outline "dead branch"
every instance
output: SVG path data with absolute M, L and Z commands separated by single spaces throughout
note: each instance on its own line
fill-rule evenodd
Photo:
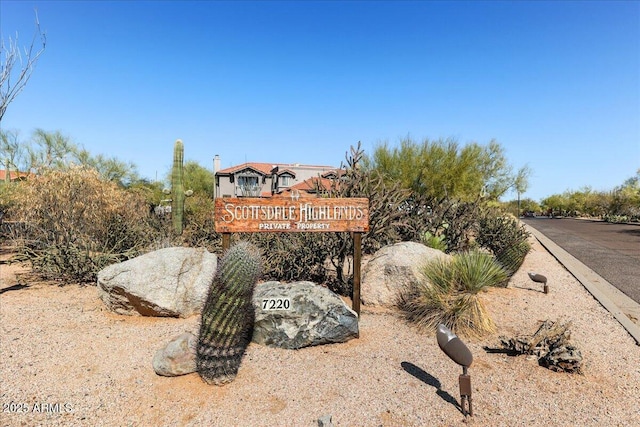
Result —
M 35 21 L 36 31 L 29 47 L 22 52 L 18 44 L 18 34 L 16 33 L 15 39 L 9 38 L 6 44 L 4 39 L 0 40 L 0 63 L 2 61 L 0 75 L 0 123 L 8 106 L 25 87 L 31 76 L 38 60 L 46 48 L 46 34 L 42 32 L 36 9 L 35 14 Z M 41 48 L 35 51 L 37 39 L 40 38 Z M 16 66 L 20 67 L 19 71 Z

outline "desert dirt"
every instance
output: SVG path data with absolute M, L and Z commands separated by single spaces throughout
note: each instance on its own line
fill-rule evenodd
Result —
M 206 385 L 197 374 L 171 378 L 156 375 L 151 364 L 155 352 L 175 336 L 187 331 L 197 332 L 198 316 L 186 319 L 131 317 L 110 313 L 98 299 L 96 287 L 32 282 L 25 269 L 15 265 L 0 264 L 0 405 L 0 426 L 317 426 L 319 418 L 331 414 L 334 426 L 448 426 L 465 425 L 488 426 L 640 426 L 640 348 L 620 325 L 537 241 L 532 240 L 533 249 L 507 288 L 492 289 L 482 297 L 499 331 L 481 340 L 465 340 L 475 359 L 470 369 L 474 417 L 464 418 L 459 405 L 458 376 L 462 370 L 441 352 L 433 334 L 423 333 L 405 322 L 396 311 L 362 307 L 359 340 L 289 351 L 250 344 L 235 382 L 221 387 Z M 533 333 L 544 319 L 571 321 L 572 341 L 584 355 L 583 374 L 557 373 L 538 365 L 536 358 L 486 352 L 483 347 L 496 345 L 498 337 Z M 549 278 L 550 294 L 544 294 L 540 285 L 529 281 L 527 271 L 541 272 Z

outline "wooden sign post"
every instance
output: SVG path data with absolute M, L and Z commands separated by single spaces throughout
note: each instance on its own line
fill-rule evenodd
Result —
M 219 198 L 215 200 L 214 220 L 216 232 L 222 233 L 223 250 L 228 249 L 230 244 L 230 234 L 234 232 L 352 232 L 354 240 L 354 279 L 352 301 L 352 309 L 360 316 L 360 294 L 361 234 L 369 230 L 369 201 L 365 198 L 313 198 L 291 199 L 275 198 Z

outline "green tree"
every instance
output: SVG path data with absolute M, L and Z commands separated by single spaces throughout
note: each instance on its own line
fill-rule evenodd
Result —
M 568 201 L 564 195 L 555 194 L 548 197 L 542 200 L 541 203 L 544 210 L 548 213 L 554 215 L 563 215 L 566 211 L 569 204 Z
M 40 174 L 48 170 L 67 170 L 74 165 L 78 165 L 88 167 L 97 171 L 103 180 L 111 181 L 126 187 L 140 179 L 135 165 L 120 160 L 115 157 L 107 157 L 101 154 L 93 155 L 87 150 L 71 141 L 68 136 L 59 131 L 48 131 L 38 128 L 33 132 L 31 140 L 27 142 L 18 141 L 17 133 L 8 131 L 0 131 L 0 158 L 14 170 Z
M 520 216 L 526 212 L 530 212 L 539 213 L 543 210 L 539 203 L 530 198 L 524 198 L 519 201 L 517 200 L 513 200 L 506 202 L 502 204 L 502 209 L 506 212 L 512 213 L 515 212 L 519 212 Z
M 184 166 L 184 171 L 185 189 L 190 189 L 196 194 L 212 198 L 213 196 L 213 184 L 214 176 L 213 172 L 200 165 L 194 161 L 187 161 Z
M 125 162 L 115 157 L 107 157 L 101 154 L 93 156 L 85 149 L 77 149 L 74 153 L 74 158 L 82 165 L 95 169 L 103 180 L 115 182 L 123 187 L 128 187 L 140 179 L 136 165 L 130 162 Z
M 640 168 L 634 177 L 627 179 L 622 185 L 615 188 L 612 192 L 610 210 L 613 215 L 622 215 L 627 216 L 631 219 L 640 217 Z
M 204 197 L 213 198 L 214 175 L 212 171 L 202 166 L 194 160 L 189 160 L 184 163 L 183 169 L 184 171 L 184 185 L 185 191 L 192 190 L 194 195 L 198 195 Z M 166 185 L 170 187 L 171 175 L 171 171 L 168 171 L 166 178 L 167 183 Z
M 451 139 L 432 141 L 426 139 L 421 143 L 417 143 L 410 138 L 405 138 L 398 147 L 390 148 L 386 143 L 376 147 L 372 156 L 367 162 L 368 167 L 379 170 L 388 182 L 400 182 L 403 188 L 409 189 L 420 195 L 425 195 L 440 200 L 444 198 L 458 199 L 464 201 L 472 201 L 483 195 L 495 200 L 513 186 L 516 178 L 512 173 L 512 168 L 508 163 L 501 145 L 493 139 L 486 147 L 474 142 L 461 147 L 457 141 Z M 527 169 L 522 169 L 522 182 L 526 181 Z
M 29 169 L 37 174 L 41 174 L 46 170 L 63 170 L 68 169 L 78 150 L 77 146 L 71 142 L 69 137 L 63 134 L 59 131 L 49 132 L 39 128 L 34 131 L 31 144 L 27 148 L 29 159 Z
M 19 141 L 17 132 L 8 130 L 0 129 L 0 158 L 1 166 L 8 172 L 12 171 L 14 172 L 25 171 L 27 170 L 25 146 Z M 9 178 L 9 172 L 5 177 Z
M 522 212 L 521 206 L 520 199 L 521 194 L 525 193 L 528 188 L 529 184 L 529 177 L 531 174 L 531 170 L 528 165 L 526 165 L 518 171 L 514 179 L 513 187 L 517 194 L 517 210 L 519 216 Z

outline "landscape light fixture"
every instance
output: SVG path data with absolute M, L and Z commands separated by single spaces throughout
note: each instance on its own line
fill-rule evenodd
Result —
M 548 290 L 547 279 L 546 277 L 540 274 L 529 272 L 528 274 L 531 280 L 538 283 L 543 283 L 544 285 L 544 293 L 548 295 Z
M 468 373 L 468 369 L 472 363 L 473 359 L 472 354 L 466 345 L 449 329 L 445 325 L 440 324 L 437 329 L 437 341 L 439 346 L 444 353 L 457 364 L 463 367 L 463 373 L 459 377 L 459 383 L 461 399 L 461 406 L 463 414 L 473 416 L 472 401 L 472 392 L 470 375 Z M 468 412 L 466 408 L 468 404 Z

